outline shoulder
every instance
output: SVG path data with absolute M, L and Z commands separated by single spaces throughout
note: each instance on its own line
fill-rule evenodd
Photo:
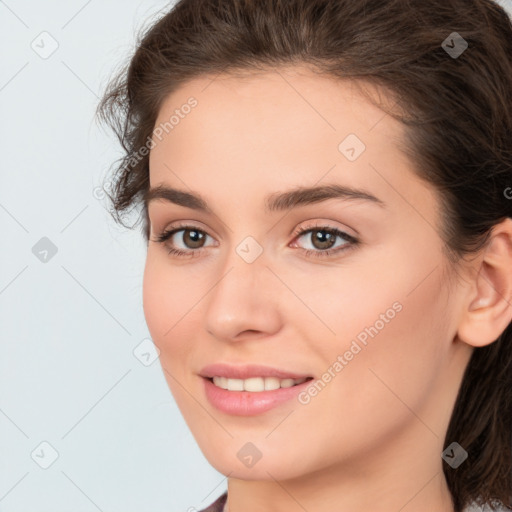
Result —
M 222 512 L 225 504 L 227 500 L 227 490 L 226 492 L 220 496 L 211 504 L 206 508 L 199 511 L 197 512 Z

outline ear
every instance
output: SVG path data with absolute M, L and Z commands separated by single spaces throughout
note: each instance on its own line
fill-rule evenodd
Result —
M 469 345 L 476 347 L 481 347 L 492 343 L 500 336 L 512 320 L 512 218 L 507 218 L 499 224 L 495 225 L 490 238 L 481 256 L 478 257 L 476 266 L 464 306 L 464 310 L 459 323 L 458 338 Z

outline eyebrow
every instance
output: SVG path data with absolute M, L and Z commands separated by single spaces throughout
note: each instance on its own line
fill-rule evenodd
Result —
M 299 187 L 289 191 L 272 193 L 265 198 L 265 212 L 285 211 L 297 207 L 317 203 L 331 199 L 356 200 L 363 200 L 381 207 L 386 208 L 384 202 L 367 191 L 337 184 L 330 184 L 322 186 L 306 187 Z M 172 188 L 165 185 L 161 185 L 148 189 L 145 193 L 143 199 L 146 205 L 155 200 L 162 200 L 199 211 L 210 212 L 207 202 L 199 195 Z

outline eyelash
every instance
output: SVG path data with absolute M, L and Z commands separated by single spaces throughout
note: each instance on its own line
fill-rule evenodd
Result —
M 349 242 L 343 246 L 333 249 L 321 250 L 301 249 L 308 258 L 310 256 L 324 258 L 339 253 L 343 252 L 352 248 L 359 244 L 359 240 L 352 236 L 334 227 L 323 225 L 314 225 L 296 229 L 293 233 L 294 239 L 311 232 L 316 231 L 326 232 L 333 235 L 340 237 Z M 158 235 L 154 241 L 158 243 L 164 243 L 176 233 L 182 231 L 196 231 L 209 236 L 202 230 L 192 225 L 178 225 L 170 228 Z M 167 254 L 180 257 L 194 257 L 200 254 L 204 248 L 185 250 L 170 247 Z

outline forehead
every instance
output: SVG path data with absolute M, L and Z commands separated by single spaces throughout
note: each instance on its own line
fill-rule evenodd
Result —
M 271 167 L 276 170 L 292 165 L 295 173 L 301 173 L 299 162 L 311 164 L 312 157 L 321 153 L 331 162 L 327 169 L 337 161 L 345 167 L 355 167 L 340 152 L 340 144 L 351 134 L 356 136 L 366 148 L 374 148 L 382 159 L 385 153 L 396 153 L 397 149 L 391 142 L 401 140 L 403 126 L 369 101 L 361 91 L 362 86 L 375 99 L 389 107 L 393 103 L 394 97 L 366 83 L 329 78 L 306 67 L 295 66 L 260 72 L 203 76 L 191 80 L 169 95 L 162 104 L 154 128 L 160 131 L 160 136 L 150 154 L 151 180 L 160 179 L 166 172 L 157 162 L 173 160 L 175 166 L 187 164 L 197 169 L 215 162 L 215 168 L 244 164 L 243 169 L 259 169 Z
M 242 124 L 255 123 L 264 119 L 267 123 L 262 128 L 271 129 L 280 120 L 284 123 L 299 119 L 313 121 L 312 129 L 321 123 L 332 131 L 343 130 L 348 123 L 354 127 L 361 124 L 360 128 L 364 130 L 373 128 L 386 115 L 381 108 L 369 102 L 363 91 L 388 108 L 397 102 L 394 93 L 362 80 L 339 79 L 320 73 L 305 65 L 296 65 L 261 71 L 242 71 L 200 76 L 185 82 L 162 102 L 156 124 L 165 123 L 176 109 L 178 110 L 192 97 L 197 100 L 198 106 L 194 108 L 195 114 L 199 111 L 203 121 L 207 121 L 208 116 L 222 115 L 234 124 L 237 120 Z M 240 112 L 250 112 L 254 116 L 249 119 L 229 113 Z M 395 130 L 400 130 L 402 125 L 390 118 L 386 123 L 394 125 Z
M 394 106 L 395 98 L 367 84 L 327 78 L 309 70 L 294 68 L 241 76 L 221 75 L 196 78 L 183 85 L 163 101 L 155 127 L 168 126 L 150 152 L 150 188 L 164 185 L 201 196 L 217 214 L 233 212 L 237 218 L 263 218 L 262 206 L 269 195 L 298 188 L 333 183 L 348 187 L 367 191 L 389 205 L 386 211 L 401 222 L 436 224 L 438 192 L 413 172 L 414 162 L 401 148 L 405 127 L 369 100 L 362 89 L 386 109 Z M 360 152 L 356 158 L 349 159 L 345 153 L 348 143 Z

